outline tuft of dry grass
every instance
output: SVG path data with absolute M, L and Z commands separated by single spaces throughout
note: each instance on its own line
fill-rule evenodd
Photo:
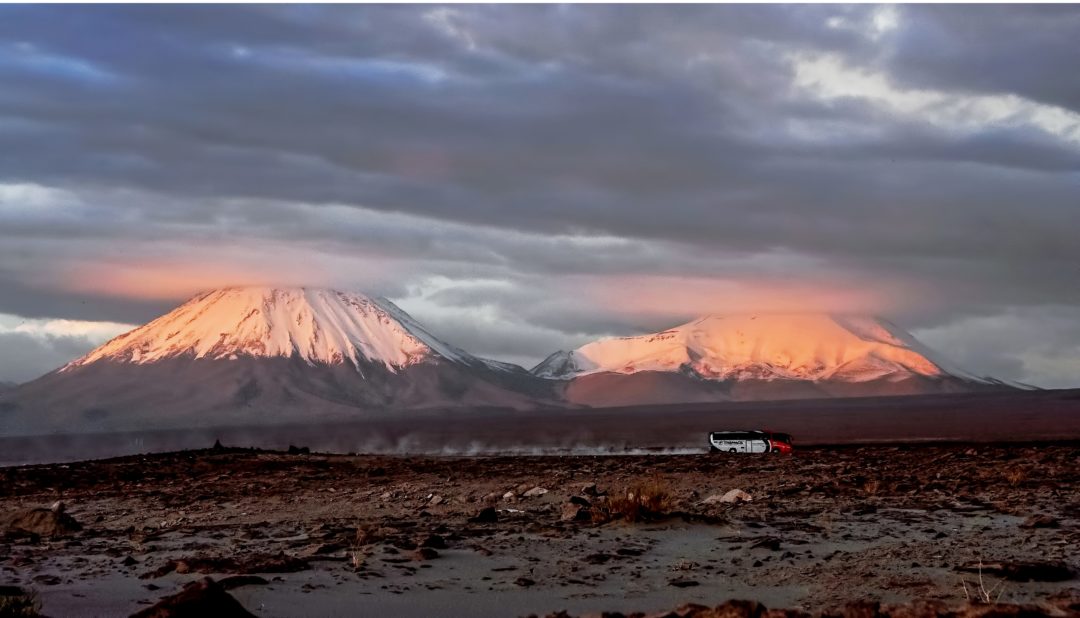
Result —
M 870 479 L 864 483 L 862 488 L 865 493 L 869 495 L 875 495 L 880 488 L 880 482 L 875 479 Z
M 369 553 L 370 546 L 383 540 L 383 536 L 377 526 L 366 524 L 357 525 L 356 533 L 350 548 L 349 555 L 349 562 L 354 569 L 358 569 L 362 568 Z
M 977 582 L 978 586 L 977 590 L 973 585 L 971 590 L 969 590 L 967 581 L 961 576 L 961 583 L 966 601 L 970 603 L 995 604 L 999 602 L 1005 591 L 1005 580 L 1001 579 L 989 589 L 986 588 L 982 572 L 982 562 L 980 558 L 979 563 L 978 577 Z M 994 597 L 994 591 L 998 593 Z
M 635 522 L 653 519 L 669 510 L 671 505 L 671 492 L 667 483 L 658 476 L 654 476 L 650 479 L 633 484 L 620 494 L 613 496 L 609 501 L 608 506 L 610 514 L 613 518 L 621 518 L 629 522 Z
M 1010 484 L 1012 486 L 1017 486 L 1024 482 L 1027 478 L 1027 473 L 1026 469 L 1018 466 L 1009 469 L 1005 472 L 1004 477 Z

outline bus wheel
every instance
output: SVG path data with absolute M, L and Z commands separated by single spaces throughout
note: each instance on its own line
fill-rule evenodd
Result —
M 738 451 L 734 448 L 732 448 L 728 450 L 730 451 L 728 452 L 732 453 L 736 453 Z

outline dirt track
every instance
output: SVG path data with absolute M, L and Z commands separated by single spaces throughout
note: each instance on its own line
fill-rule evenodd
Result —
M 257 615 L 349 615 L 360 597 L 368 609 L 406 615 L 445 613 L 507 616 L 556 611 L 661 610 L 690 600 L 714 605 L 732 597 L 757 599 L 771 606 L 817 608 L 865 598 L 892 602 L 923 598 L 960 602 L 978 590 L 976 567 L 981 559 L 986 587 L 1000 581 L 1001 600 L 1033 602 L 1080 589 L 1074 574 L 1080 566 L 1080 496 L 1077 492 L 1079 445 L 1040 446 L 869 447 L 802 451 L 793 456 L 655 456 L 454 458 L 295 455 L 244 451 L 201 451 L 72 464 L 0 469 L 0 517 L 62 499 L 83 530 L 65 538 L 40 538 L 9 531 L 0 546 L 0 580 L 33 587 L 41 594 L 45 612 L 57 615 L 125 615 L 209 570 L 216 577 L 255 571 L 267 582 L 236 587 L 231 593 Z M 620 499 L 640 485 L 656 500 L 637 522 L 625 522 Z M 738 488 L 752 495 L 751 502 L 708 504 L 707 498 Z

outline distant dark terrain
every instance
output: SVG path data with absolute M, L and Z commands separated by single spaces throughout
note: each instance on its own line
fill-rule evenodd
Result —
M 284 449 L 290 445 L 303 445 L 322 452 L 403 454 L 556 453 L 619 453 L 643 450 L 686 452 L 704 450 L 708 431 L 763 428 L 793 434 L 797 445 L 934 442 L 1014 442 L 1080 439 L 1080 390 L 1008 391 L 995 393 L 684 404 L 611 408 L 520 410 L 493 408 L 391 411 L 367 414 L 363 420 L 344 422 L 316 421 L 274 425 L 272 415 L 262 419 L 265 424 L 233 427 L 29 437 L 0 437 L 0 463 L 50 462 L 207 447 L 219 439 L 225 445 Z M 258 419 L 258 408 L 249 413 Z

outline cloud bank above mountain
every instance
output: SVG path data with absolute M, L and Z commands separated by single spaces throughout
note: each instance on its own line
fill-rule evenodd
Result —
M 646 333 L 706 312 L 816 310 L 883 313 L 968 369 L 1047 386 L 1080 386 L 1080 243 L 1080 84 L 1067 78 L 1080 63 L 1080 10 L 1066 6 L 858 6 L 364 6 L 0 6 L 0 259 L 0 313 L 16 320 L 142 323 L 199 291 L 230 284 L 322 285 L 387 295 L 445 339 L 474 353 L 527 364 L 602 335 Z M 0 333 L 0 379 L 27 379 L 79 354 L 105 335 L 71 333 Z

